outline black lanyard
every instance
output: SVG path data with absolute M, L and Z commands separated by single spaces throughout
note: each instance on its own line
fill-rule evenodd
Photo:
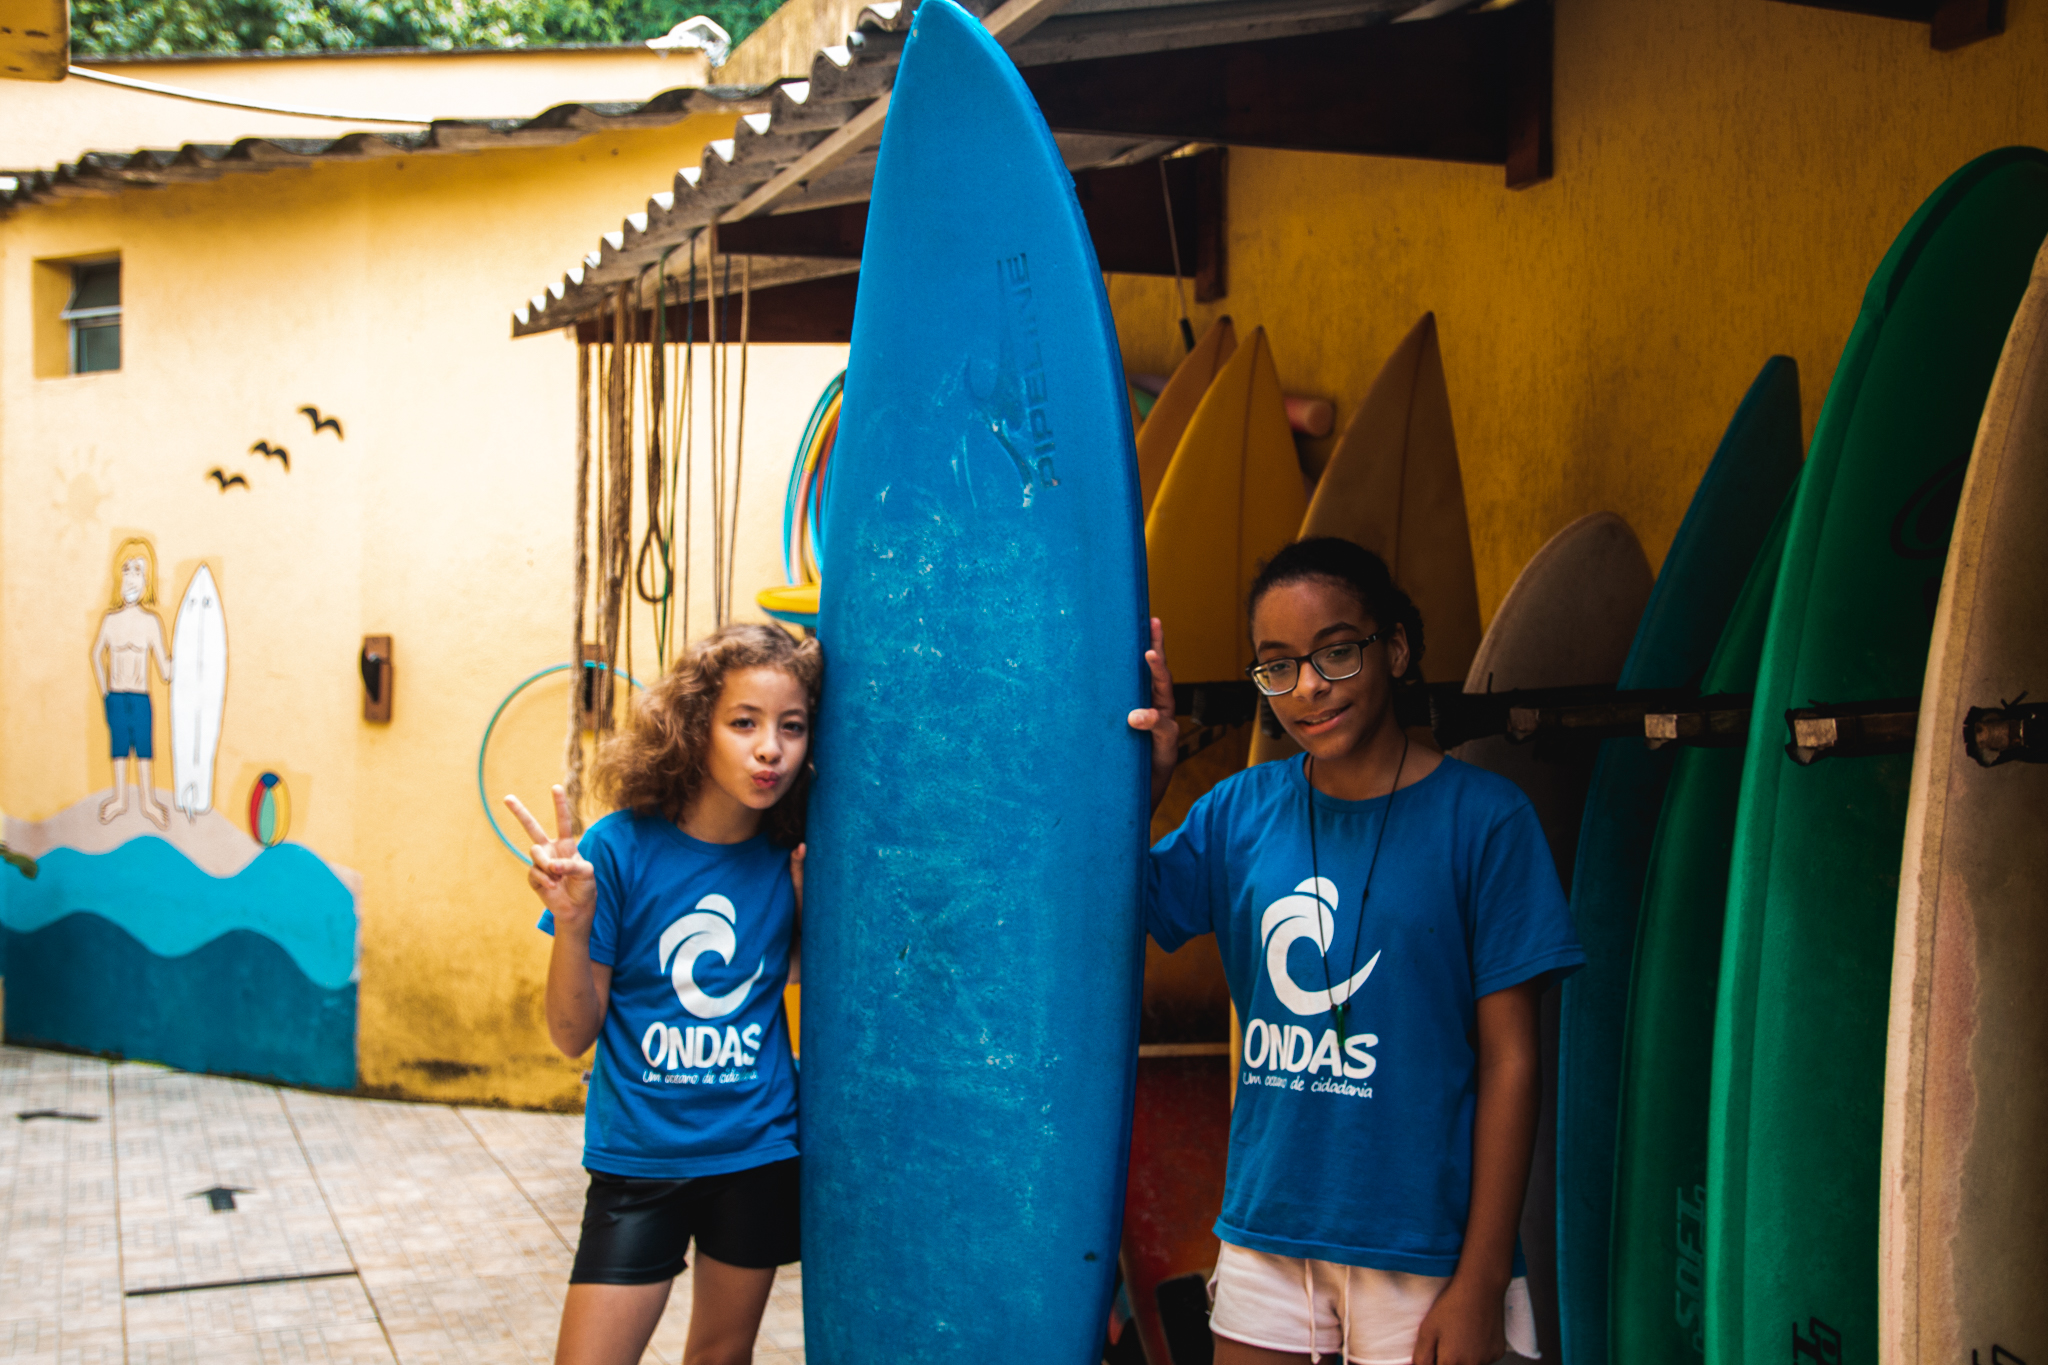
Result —
M 1409 739 L 1404 731 L 1403 749 L 1388 796 L 1388 805 L 1383 816 L 1359 902 L 1357 931 L 1345 978 L 1349 981 L 1356 966 L 1356 959 L 1363 936 L 1363 924 L 1373 878 L 1391 815 L 1394 800 L 1409 749 Z M 1307 755 L 1305 778 L 1307 786 L 1309 839 L 1311 850 L 1313 886 L 1319 903 L 1322 897 L 1317 848 L 1313 777 L 1313 755 Z M 1349 1001 L 1339 1003 L 1334 1000 L 1334 986 L 1329 973 L 1328 954 L 1326 950 L 1322 955 L 1327 997 L 1341 1046 L 1346 1040 L 1345 1017 Z M 1332 914 L 1332 934 L 1335 930 L 1335 918 Z

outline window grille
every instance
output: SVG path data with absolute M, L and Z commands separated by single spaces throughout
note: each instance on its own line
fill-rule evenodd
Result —
M 112 260 L 72 266 L 73 285 L 69 303 L 60 315 L 70 330 L 70 370 L 75 374 L 120 370 L 121 364 L 121 262 Z

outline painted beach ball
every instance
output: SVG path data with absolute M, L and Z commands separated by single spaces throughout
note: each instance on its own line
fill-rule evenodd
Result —
M 287 788 L 280 776 L 273 772 L 263 772 L 252 785 L 248 813 L 250 835 L 266 847 L 275 846 L 285 838 L 289 828 L 290 806 Z

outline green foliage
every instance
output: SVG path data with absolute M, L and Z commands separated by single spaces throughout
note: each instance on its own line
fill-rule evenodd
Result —
M 246 51 L 296 52 L 399 47 L 442 49 L 588 43 L 632 43 L 660 35 L 691 15 L 705 13 L 727 29 L 736 45 L 778 7 L 780 0 L 494 0 L 72 0 L 72 42 L 79 54 L 168 54 Z

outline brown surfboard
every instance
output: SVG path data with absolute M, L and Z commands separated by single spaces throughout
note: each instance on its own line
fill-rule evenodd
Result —
M 1580 517 L 1553 536 L 1523 569 L 1495 614 L 1466 675 L 1465 692 L 1613 683 L 1620 675 L 1654 580 L 1636 535 L 1622 518 L 1607 511 Z M 1546 1361 L 1561 1359 L 1556 1283 L 1556 1096 L 1560 989 L 1553 983 L 1542 1001 L 1543 1101 L 1521 1232 L 1539 1344 Z M 1595 753 L 1591 747 L 1565 756 L 1538 756 L 1536 746 L 1494 738 L 1469 741 L 1452 751 L 1455 758 L 1510 778 L 1528 795 L 1541 823 L 1567 892 Z

